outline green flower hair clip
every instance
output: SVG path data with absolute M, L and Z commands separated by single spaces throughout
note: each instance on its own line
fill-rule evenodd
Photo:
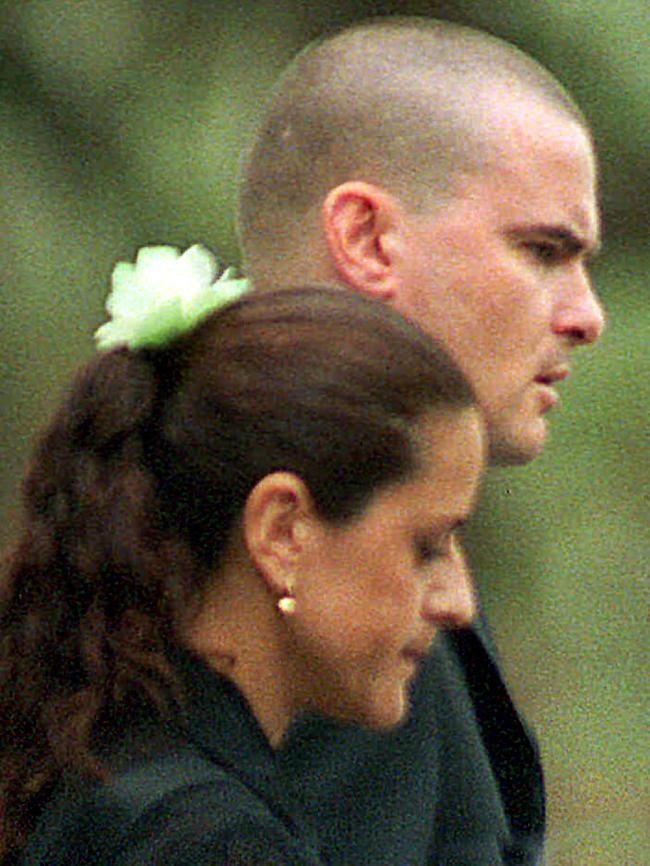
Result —
M 111 319 L 95 332 L 96 347 L 102 352 L 124 345 L 131 349 L 162 347 L 175 338 L 190 330 L 211 312 L 232 303 L 247 291 L 247 280 L 231 278 L 232 269 L 228 269 L 215 281 L 218 265 L 217 261 L 210 251 L 199 245 L 194 245 L 181 254 L 177 248 L 169 246 L 142 247 L 138 252 L 135 263 L 117 262 L 112 274 L 112 288 L 105 306 Z

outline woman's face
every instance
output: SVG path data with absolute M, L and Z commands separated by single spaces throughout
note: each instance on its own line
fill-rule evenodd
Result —
M 318 521 L 307 565 L 295 587 L 296 609 L 292 619 L 291 638 L 299 681 L 295 683 L 297 704 L 332 717 L 383 730 L 399 723 L 407 713 L 409 685 L 438 631 L 444 626 L 469 624 L 476 612 L 474 590 L 456 532 L 471 510 L 484 460 L 482 424 L 474 408 L 450 413 L 428 415 L 417 426 L 420 462 L 415 474 L 405 481 L 378 491 L 360 516 L 340 527 Z

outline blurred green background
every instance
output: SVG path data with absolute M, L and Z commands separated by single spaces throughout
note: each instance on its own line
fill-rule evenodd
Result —
M 584 354 L 563 391 L 564 402 L 554 415 L 551 442 L 534 467 L 491 473 L 467 543 L 485 604 L 495 628 L 513 691 L 540 734 L 548 778 L 550 819 L 549 866 L 646 866 L 650 865 L 649 723 L 650 495 L 649 232 L 650 203 L 650 8 L 646 0 L 459 0 L 455 2 L 222 2 L 215 0 L 0 0 L 0 221 L 3 235 L 0 256 L 0 541 L 11 538 L 19 481 L 33 436 L 47 418 L 72 370 L 93 352 L 91 333 L 100 322 L 112 264 L 145 243 L 208 244 L 227 264 L 239 262 L 234 227 L 234 192 L 238 155 L 277 74 L 300 47 L 325 30 L 374 14 L 426 14 L 474 24 L 512 41 L 544 62 L 572 90 L 592 124 L 601 159 L 605 249 L 593 273 L 609 315 L 609 328 L 598 350 Z

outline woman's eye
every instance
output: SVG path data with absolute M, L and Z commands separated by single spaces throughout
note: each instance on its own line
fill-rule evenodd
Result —
M 415 547 L 417 560 L 421 563 L 426 563 L 445 554 L 445 546 L 442 542 L 426 537 L 416 538 Z

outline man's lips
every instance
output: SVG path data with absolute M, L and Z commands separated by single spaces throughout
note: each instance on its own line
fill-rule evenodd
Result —
M 562 381 L 567 378 L 570 372 L 568 364 L 562 364 L 545 370 L 536 376 L 534 381 L 540 384 L 551 386 L 556 382 Z
M 535 377 L 534 381 L 536 385 L 540 386 L 541 411 L 545 413 L 555 407 L 559 400 L 559 396 L 556 390 L 553 386 L 558 382 L 566 379 L 569 374 L 569 367 L 565 364 L 560 364 L 547 368 Z

